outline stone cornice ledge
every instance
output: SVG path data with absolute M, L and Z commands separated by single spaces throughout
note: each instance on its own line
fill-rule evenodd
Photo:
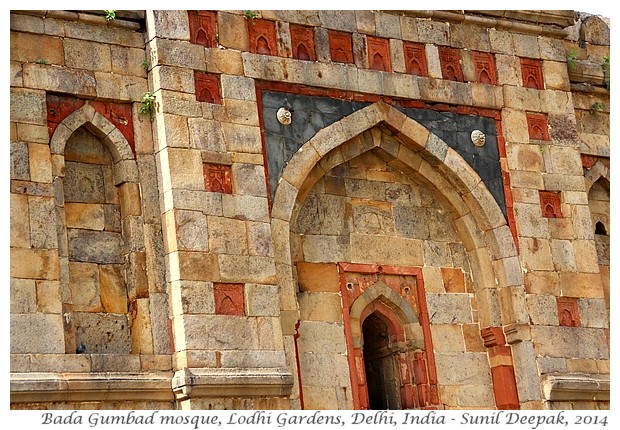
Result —
M 172 387 L 177 400 L 183 400 L 191 398 L 208 397 L 218 397 L 289 396 L 292 390 L 293 378 L 291 371 L 287 368 L 186 368 L 176 372 L 172 380 Z
M 94 372 L 90 373 L 10 373 L 10 398 L 12 403 L 36 402 L 75 401 L 174 401 L 171 385 L 172 374 L 168 373 L 133 373 L 111 372 Z
M 552 373 L 543 375 L 542 382 L 544 398 L 548 401 L 610 401 L 610 375 L 602 374 L 570 373 Z

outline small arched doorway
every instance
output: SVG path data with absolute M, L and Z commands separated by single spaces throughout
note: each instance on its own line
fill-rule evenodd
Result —
M 363 352 L 368 394 L 368 409 L 375 410 L 402 409 L 400 394 L 400 377 L 395 355 L 390 340 L 390 335 L 388 326 L 377 313 L 371 313 L 364 321 L 362 325 L 363 342 Z

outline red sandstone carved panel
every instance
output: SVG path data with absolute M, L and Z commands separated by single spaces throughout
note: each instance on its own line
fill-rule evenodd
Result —
M 569 297 L 558 297 L 557 300 L 559 323 L 560 326 L 573 327 L 581 327 L 578 304 L 578 299 Z
M 350 33 L 332 30 L 329 30 L 329 38 L 331 58 L 332 62 L 349 63 L 353 63 L 354 61 L 353 57 L 352 38 Z
M 54 95 L 48 94 L 46 98 L 47 110 L 47 119 L 49 135 L 51 138 L 57 126 L 67 117 L 76 110 L 83 106 L 85 102 L 82 100 L 71 97 Z
M 277 56 L 276 34 L 275 23 L 276 22 L 262 19 L 254 19 L 252 20 L 248 20 L 248 26 L 250 46 L 250 52 L 259 54 Z
M 195 85 L 195 92 L 196 100 L 199 101 L 217 104 L 222 104 L 220 92 L 219 79 L 219 75 L 195 71 L 194 73 Z
M 521 65 L 523 85 L 524 87 L 542 90 L 544 89 L 544 84 L 542 70 L 542 62 L 539 60 L 529 59 L 525 58 L 521 58 Z
M 529 137 L 533 140 L 541 140 L 548 141 L 550 140 L 549 133 L 546 116 L 542 114 L 527 113 L 526 115 L 528 127 Z
M 218 315 L 238 315 L 242 316 L 245 315 L 244 304 L 244 288 L 243 284 L 223 283 L 214 283 L 213 286 L 215 305 L 215 313 Z
M 461 82 L 465 81 L 464 80 L 462 71 L 460 51 L 458 49 L 446 47 L 439 47 L 439 56 L 443 79 Z
M 481 83 L 496 85 L 497 83 L 494 55 L 490 53 L 482 52 L 473 52 L 473 58 L 475 66 L 476 76 L 476 82 Z
M 190 10 L 188 12 L 190 35 L 190 42 L 196 44 L 202 45 L 208 48 L 213 48 L 217 47 L 217 41 L 216 36 L 217 32 L 216 27 L 216 13 L 211 11 L 200 11 Z
M 316 61 L 316 55 L 314 43 L 314 30 L 310 27 L 300 25 L 290 24 L 289 28 L 291 37 L 291 42 L 293 57 L 300 60 Z
M 540 201 L 542 212 L 542 216 L 548 218 L 564 218 L 561 210 L 561 201 L 559 192 L 547 191 L 539 191 Z
M 204 163 L 203 168 L 205 187 L 206 191 L 216 192 L 228 194 L 232 194 L 231 171 L 231 167 L 227 165 Z
M 428 76 L 428 69 L 424 44 L 405 41 L 404 40 L 403 45 L 406 69 L 407 73 L 419 76 Z
M 378 70 L 387 72 L 391 72 L 392 68 L 390 54 L 389 39 L 367 36 L 368 64 L 370 69 Z

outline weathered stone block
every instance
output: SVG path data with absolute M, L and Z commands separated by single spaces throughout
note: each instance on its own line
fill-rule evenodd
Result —
M 10 283 L 10 314 L 24 314 L 35 313 L 37 310 L 37 292 L 34 280 L 26 279 L 17 279 L 11 278 Z
M 604 292 L 601 283 L 600 275 L 589 273 L 568 273 L 560 273 L 559 278 L 559 283 L 562 295 L 569 297 L 594 298 L 604 298 Z
M 570 82 L 565 60 L 561 62 L 557 61 L 543 61 L 543 74 L 545 81 L 545 88 L 552 90 L 570 91 Z
M 116 45 L 127 46 L 137 48 L 144 48 L 143 34 L 140 32 L 136 32 L 119 28 L 114 26 L 101 26 L 78 22 L 69 22 L 65 24 L 65 31 L 66 37 L 71 38 L 89 40 L 102 43 Z
M 608 357 L 609 349 L 604 330 L 593 328 L 569 327 L 531 326 L 532 338 L 537 354 L 542 356 L 562 358 L 579 358 L 602 359 Z M 553 342 L 549 342 L 548 339 L 553 339 Z
M 269 219 L 267 198 L 252 196 L 232 195 L 226 194 L 222 196 L 223 213 L 225 217 L 238 219 L 242 220 L 259 221 L 267 222 Z
M 155 66 L 152 71 L 153 79 L 153 86 L 155 90 L 160 89 L 164 89 L 193 94 L 195 93 L 194 76 L 193 70 L 185 68 L 168 66 Z
M 217 23 L 218 21 L 219 42 L 222 46 L 242 51 L 249 51 L 249 39 L 247 25 L 247 20 L 241 15 L 237 15 L 225 12 L 218 12 Z
M 71 302 L 75 311 L 96 312 L 102 311 L 101 305 L 100 294 L 99 272 L 97 264 L 87 263 L 82 263 L 70 261 L 68 266 L 69 274 L 69 286 L 71 293 Z
M 447 293 L 449 294 L 427 294 L 427 304 L 431 318 L 430 320 L 431 324 L 471 323 L 473 322 L 472 317 L 472 312 L 469 294 Z
M 266 284 L 273 283 L 275 275 L 275 265 L 273 259 L 268 257 L 235 255 L 227 255 L 223 254 L 218 256 L 221 277 L 224 282 L 242 282 Z
M 151 320 L 149 306 L 149 298 L 140 298 L 131 303 L 130 310 L 130 318 L 131 330 L 130 334 L 131 340 L 131 350 L 133 354 L 149 354 L 153 354 L 153 344 Z M 138 358 L 137 363 L 133 364 L 139 369 L 139 357 L 136 355 L 132 356 Z
M 11 179 L 15 179 L 29 181 L 30 179 L 30 169 L 28 149 L 28 142 L 13 141 L 11 138 L 12 141 L 10 145 L 10 159 L 11 163 L 10 170 L 10 175 Z
M 332 263 L 313 263 L 299 261 L 301 262 L 296 263 L 297 271 L 297 278 L 300 290 L 308 292 L 340 292 L 338 269 L 336 264 Z
M 202 158 L 200 151 L 191 149 L 182 149 L 170 148 L 166 151 L 161 151 L 162 168 L 164 164 L 163 160 L 167 157 L 167 165 L 164 171 L 164 187 L 166 184 L 166 177 L 169 173 L 169 181 L 171 188 L 179 188 L 191 190 L 204 190 L 204 181 L 202 173 L 203 167 Z
M 40 313 L 51 313 L 58 314 L 62 313 L 62 306 L 60 292 L 60 281 L 50 281 L 36 280 L 36 292 L 37 308 Z
M 120 264 L 124 263 L 124 246 L 121 234 L 113 232 L 84 230 L 76 229 L 68 229 L 69 251 L 69 256 L 73 261 L 78 261 L 107 264 Z
M 433 347 L 436 352 L 465 352 L 465 344 L 461 325 L 455 324 L 431 324 L 431 330 L 433 342 Z
M 105 218 L 104 205 L 100 204 L 76 203 L 65 203 L 65 210 L 66 224 L 67 228 L 74 228 L 96 230 L 102 230 L 106 227 Z M 112 205 L 105 205 L 106 207 Z
M 57 236 L 55 228 L 50 228 L 50 223 L 53 227 L 55 219 L 55 207 L 53 199 L 45 197 L 38 197 L 32 196 L 28 198 L 29 204 L 29 208 L 28 212 L 30 219 L 30 241 L 33 248 L 48 249 L 52 249 L 57 248 Z
M 243 75 L 243 63 L 241 55 L 241 52 L 233 50 L 211 49 L 205 49 L 205 57 L 207 72 L 214 73 L 218 73 L 228 75 Z
M 30 229 L 28 196 L 20 194 L 10 193 L 10 245 L 13 246 L 23 248 L 30 248 Z
M 575 252 L 571 240 L 561 240 L 551 239 L 550 244 L 555 267 L 558 272 L 575 272 L 577 269 L 577 265 L 575 256 Z
M 267 195 L 264 166 L 259 165 L 235 163 L 232 165 L 233 185 L 234 183 L 233 193 L 237 194 L 264 197 L 268 196 Z
M 303 254 L 307 262 L 317 263 L 339 261 L 349 261 L 350 255 L 349 245 L 346 240 L 347 237 L 319 235 L 304 235 L 302 239 Z
M 10 352 L 16 354 L 24 353 L 61 354 L 65 353 L 64 339 L 63 320 L 61 315 L 49 314 L 13 314 L 10 320 Z
M 57 250 L 44 250 L 17 248 L 11 248 L 10 273 L 12 277 L 21 278 L 58 280 L 60 273 L 60 266 Z
M 533 324 L 554 326 L 558 325 L 558 312 L 555 296 L 549 295 L 533 294 L 526 297 L 529 315 L 530 318 Z
M 343 321 L 343 316 L 341 299 L 340 294 L 321 292 L 306 292 L 298 294 L 300 317 L 303 321 L 318 321 L 339 323 Z
M 422 258 L 423 260 L 422 241 L 414 239 L 399 238 L 384 236 L 373 236 L 358 234 L 351 234 L 351 262 L 369 263 L 390 264 L 396 265 L 419 266 L 423 265 Z
M 125 283 L 125 271 L 123 265 L 99 265 L 99 290 L 101 303 L 103 311 L 112 313 L 123 314 L 127 314 L 127 291 Z
M 275 285 L 246 284 L 244 289 L 246 308 L 246 314 L 249 316 L 271 316 L 278 317 L 280 313 L 279 286 Z
M 18 88 L 11 88 L 10 103 L 10 117 L 11 121 L 21 122 L 34 124 L 47 125 L 47 120 L 45 92 L 30 89 Z
M 271 228 L 268 223 L 261 223 L 247 222 L 246 225 L 248 233 L 248 250 L 250 255 L 255 255 L 273 257 L 274 251 Z
M 488 52 L 491 48 L 490 38 L 487 29 L 471 24 L 450 24 L 450 45 L 459 48 L 465 48 L 478 51 Z
M 10 29 L 15 31 L 19 31 L 33 33 L 42 33 L 44 28 L 44 20 L 42 17 L 41 11 L 34 11 L 25 13 L 32 13 L 32 15 L 28 14 L 15 13 L 11 13 L 10 18 Z
M 74 315 L 74 321 L 76 328 L 76 344 L 84 343 L 87 348 L 86 353 L 105 354 L 129 354 L 131 350 L 129 323 L 126 315 L 83 312 L 76 312 Z
M 163 11 L 159 10 L 153 10 L 152 13 L 147 13 L 147 28 L 150 30 L 149 35 L 149 39 L 156 37 L 185 40 L 189 40 L 190 36 L 188 16 L 187 11 L 176 10 L 178 11 L 170 10 Z
M 609 322 L 607 316 L 605 300 L 598 298 L 585 298 L 578 300 L 579 311 L 579 315 L 581 323 L 581 327 L 608 328 L 609 326 Z
M 144 94 L 148 91 L 148 84 L 146 79 L 138 77 L 99 72 L 94 72 L 96 83 L 96 93 L 97 97 L 102 98 L 131 101 L 140 100 Z
M 34 62 L 38 60 L 44 60 L 51 64 L 60 65 L 64 65 L 65 61 L 63 47 L 63 41 L 61 38 L 48 36 L 40 34 L 36 34 L 16 32 L 11 31 L 10 38 L 10 57 L 12 61 L 25 62 Z
M 442 385 L 491 385 L 491 377 L 487 354 L 485 353 L 441 353 L 435 355 L 438 379 L 438 383 Z M 461 363 L 457 369 L 454 365 L 455 362 Z
M 67 93 L 90 98 L 94 97 L 99 94 L 96 88 L 97 83 L 95 79 L 94 72 L 85 70 L 54 67 L 50 65 L 46 65 L 32 64 L 28 63 L 23 65 L 23 73 L 24 85 L 30 88 L 42 89 L 56 92 Z
M 299 353 L 310 352 L 328 354 L 344 354 L 346 350 L 346 345 L 344 335 L 344 325 L 341 323 L 334 323 L 314 321 L 302 321 L 299 328 L 300 337 L 298 341 Z
M 238 316 L 218 315 L 209 316 L 201 315 L 188 315 L 184 316 L 184 323 L 186 343 L 186 349 L 223 350 L 254 350 L 258 349 L 258 342 L 256 322 L 256 318 Z M 210 336 L 205 336 L 204 333 L 210 333 Z
M 154 65 L 158 64 L 190 69 L 197 70 L 205 70 L 204 54 L 205 50 L 203 46 L 192 44 L 187 41 L 157 38 L 150 42 L 153 49 L 151 52 L 156 56 L 150 63 Z
M 65 60 L 66 66 L 79 69 L 83 69 L 95 71 L 107 72 L 111 72 L 111 54 L 110 45 L 75 39 L 64 39 Z
M 260 129 L 257 127 L 234 124 L 226 123 L 222 123 L 222 129 L 228 150 L 232 152 L 255 153 L 262 154 L 262 144 L 260 136 Z
M 449 24 L 447 23 L 435 21 L 417 21 L 417 27 L 418 41 L 429 44 L 444 45 L 449 44 L 450 30 Z
M 110 45 L 111 53 L 111 69 L 113 73 L 128 75 L 139 77 L 146 78 L 145 61 L 145 53 L 144 49 L 131 48 L 122 46 Z
M 156 99 L 158 103 L 158 112 L 168 113 L 190 117 L 202 117 L 203 113 L 201 104 L 196 102 L 196 96 L 193 94 L 171 91 L 162 89 L 156 92 Z
M 207 218 L 209 229 L 209 246 L 212 252 L 220 254 L 225 254 L 248 255 L 246 224 L 244 221 L 219 217 L 210 217 Z

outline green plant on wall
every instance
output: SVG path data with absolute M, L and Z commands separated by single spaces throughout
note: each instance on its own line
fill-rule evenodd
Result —
M 49 64 L 49 61 L 47 59 L 41 58 L 39 58 L 35 60 L 35 63 L 38 64 L 45 64 L 45 65 Z
M 114 20 L 116 17 L 116 10 L 104 10 L 105 14 L 105 18 L 107 22 Z
M 144 59 L 144 60 L 141 65 L 143 69 L 144 69 L 148 71 L 150 67 L 150 61 L 148 59 Z
M 578 54 L 576 50 L 575 49 L 571 49 L 567 57 L 567 66 L 569 71 L 574 71 L 576 68 L 577 64 Z
M 610 91 L 610 57 L 611 56 L 607 55 L 603 57 L 603 62 L 602 67 L 604 75 L 604 78 L 603 83 L 608 91 L 609 89 Z
M 590 106 L 589 111 L 591 114 L 595 114 L 595 113 L 600 111 L 604 108 L 604 104 L 600 102 L 595 102 Z
M 259 17 L 259 11 L 257 10 L 245 10 L 244 13 L 244 17 L 249 20 L 251 20 L 252 24 L 254 24 L 254 20 Z
M 142 96 L 141 101 L 140 114 L 147 115 L 152 119 L 155 113 L 156 109 L 156 100 L 155 95 L 151 92 L 147 92 Z

